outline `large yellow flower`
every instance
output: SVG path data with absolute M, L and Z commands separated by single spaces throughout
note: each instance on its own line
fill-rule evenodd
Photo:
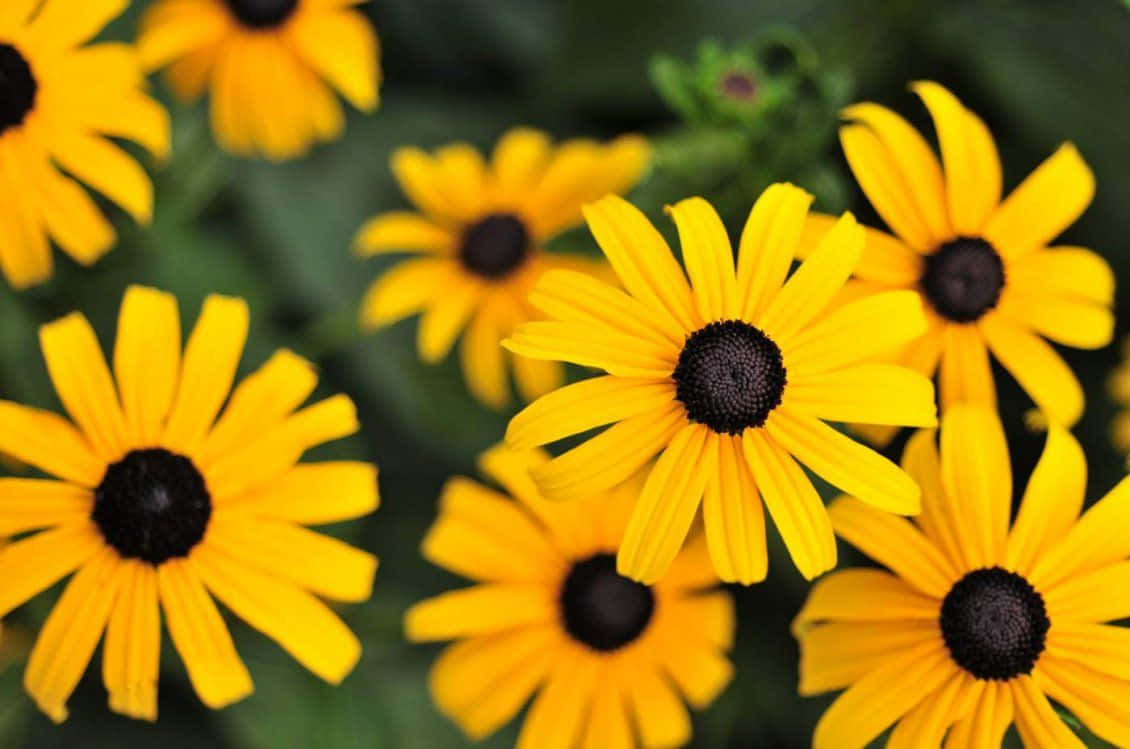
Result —
M 380 79 L 379 48 L 376 33 L 364 15 L 351 7 L 364 0 L 158 0 L 145 12 L 137 48 L 148 70 L 168 66 L 167 81 L 179 98 L 194 101 L 210 88 L 212 130 L 222 147 L 239 155 L 261 154 L 274 161 L 303 156 L 315 143 L 338 139 L 344 128 L 344 112 L 330 86 L 360 110 L 368 112 L 377 108 Z
M 509 721 L 537 690 L 518 739 L 518 749 L 622 749 L 681 746 L 691 739 L 691 723 L 680 694 L 695 708 L 706 708 L 730 681 L 733 668 L 726 656 L 734 636 L 734 612 L 729 595 L 719 590 L 701 537 L 686 546 L 663 581 L 649 586 L 620 577 L 613 558 L 641 481 L 571 503 L 555 503 L 544 498 L 529 479 L 529 469 L 549 460 L 542 452 L 519 453 L 500 447 L 483 454 L 481 468 L 511 494 L 514 500 L 472 481 L 458 477 L 448 482 L 441 499 L 440 516 L 422 544 L 429 560 L 478 583 L 417 604 L 406 615 L 406 633 L 414 641 L 459 640 L 438 658 L 430 677 L 434 702 L 474 740 L 487 736 Z
M 518 354 L 600 368 L 610 374 L 567 386 L 536 401 L 511 420 L 506 439 L 517 448 L 541 445 L 613 423 L 612 427 L 533 471 L 542 490 L 554 499 L 590 495 L 620 483 L 659 453 L 628 526 L 617 562 L 621 573 L 648 583 L 660 580 L 679 549 L 702 501 L 707 541 L 719 577 L 748 584 L 765 578 L 767 563 L 762 498 L 800 571 L 809 579 L 835 566 L 837 546 L 820 496 L 793 456 L 830 482 L 887 511 L 913 515 L 919 508 L 919 488 L 894 464 L 826 424 L 824 420 L 909 425 L 935 424 L 934 392 L 928 378 L 901 367 L 865 361 L 922 334 L 926 325 L 918 295 L 904 290 L 880 294 L 823 314 L 859 261 L 864 231 L 846 214 L 807 261 L 785 281 L 812 197 L 793 185 L 772 185 L 753 207 L 741 239 L 736 271 L 730 241 L 719 217 L 705 200 L 693 197 L 669 208 L 678 229 L 690 284 L 663 238 L 640 211 L 612 195 L 585 208 L 589 225 L 628 293 L 579 274 L 556 270 L 545 275 L 530 300 L 552 319 L 523 325 L 505 345 Z
M 1044 454 L 1032 475 L 1011 530 L 1012 482 L 1009 454 L 999 419 L 984 406 L 960 405 L 942 416 L 940 458 L 933 431 L 921 431 L 908 444 L 902 465 L 923 487 L 923 512 L 913 522 L 881 513 L 848 496 L 829 508 L 838 535 L 890 570 L 855 569 L 836 572 L 815 586 L 794 625 L 802 649 L 800 691 L 806 695 L 849 687 L 832 705 L 816 727 L 816 749 L 854 749 L 866 746 L 894 723 L 887 747 L 938 747 L 949 732 L 946 747 L 999 747 L 1006 730 L 1013 723 L 1027 747 L 1083 747 L 1046 698 L 1050 697 L 1072 712 L 1096 734 L 1117 746 L 1130 746 L 1130 630 L 1105 623 L 1130 617 L 1130 481 L 1125 481 L 1080 517 L 1086 486 L 1086 463 L 1080 447 L 1064 428 L 1052 424 Z
M 1047 247 L 1088 207 L 1094 192 L 1093 175 L 1072 144 L 1064 144 L 1002 202 L 1001 166 L 993 138 L 982 121 L 941 85 L 923 81 L 912 86 L 932 115 L 942 155 L 941 166 L 925 139 L 899 115 L 875 103 L 861 103 L 847 108 L 840 138 L 851 169 L 874 208 L 897 237 L 870 229 L 852 296 L 906 287 L 921 294 L 927 309 L 929 331 L 898 354 L 896 360 L 930 376 L 939 371 L 939 394 L 943 409 L 956 402 L 975 401 L 995 406 L 996 398 L 988 355 L 990 350 L 1048 417 L 1070 427 L 1084 409 L 1084 394 L 1072 371 L 1042 336 L 1062 345 L 1091 349 L 1107 345 L 1112 338 L 1114 277 L 1107 263 L 1092 251 L 1077 247 Z M 811 217 L 801 254 L 815 248 L 833 217 Z M 888 441 L 894 430 L 867 430 L 878 442 Z
M 114 246 L 116 235 L 111 224 L 79 184 L 78 179 L 120 206 L 141 224 L 150 222 L 154 193 L 149 178 L 136 161 L 107 138 L 133 140 L 161 159 L 169 154 L 169 122 L 165 109 L 145 94 L 140 65 L 131 47 L 120 44 L 84 45 L 129 4 L 126 0 L 5 0 L 0 5 L 0 267 L 11 286 L 22 288 L 43 282 L 53 274 L 50 240 L 79 263 L 90 266 Z
M 360 655 L 360 644 L 344 623 L 313 594 L 344 602 L 368 599 L 376 562 L 371 555 L 301 527 L 359 517 L 377 507 L 376 468 L 363 462 L 296 464 L 306 449 L 357 430 L 354 405 L 342 395 L 296 411 L 317 385 L 312 365 L 282 350 L 229 394 L 245 341 L 249 314 L 242 299 L 209 297 L 183 352 L 176 298 L 152 289 L 133 287 L 125 293 L 110 374 L 91 326 L 77 313 L 42 327 L 40 337 L 49 372 L 71 422 L 48 412 L 0 400 L 0 450 L 57 479 L 0 479 L 0 533 L 6 536 L 35 532 L 0 549 L 0 614 L 7 613 L 77 569 L 42 628 L 28 663 L 24 684 L 41 709 L 57 722 L 66 718 L 66 703 L 104 633 L 103 676 L 113 711 L 151 720 L 156 718 L 161 616 L 202 702 L 217 709 L 250 694 L 253 684 L 211 596 L 278 643 L 318 676 L 336 683 L 352 670 Z
M 399 263 L 373 284 L 362 305 L 362 323 L 372 329 L 423 311 L 419 332 L 419 356 L 431 363 L 444 358 L 465 326 L 461 357 L 465 379 L 474 396 L 496 408 L 507 404 L 510 391 L 505 352 L 498 345 L 519 324 L 537 316 L 526 300 L 540 274 L 555 267 L 597 272 L 599 266 L 580 257 L 543 253 L 542 243 L 582 222 L 581 205 L 606 194 L 627 191 L 637 182 L 650 160 L 650 147 L 641 137 L 625 136 L 604 144 L 578 138 L 554 147 L 546 133 L 518 127 L 505 134 L 497 144 L 490 165 L 468 144 L 452 144 L 430 155 L 417 148 L 402 148 L 392 156 L 392 168 L 405 194 L 422 213 L 393 212 L 376 215 L 360 231 L 356 244 L 360 255 L 411 251 L 425 256 Z M 520 395 L 530 400 L 561 385 L 563 367 L 518 356 L 512 362 Z

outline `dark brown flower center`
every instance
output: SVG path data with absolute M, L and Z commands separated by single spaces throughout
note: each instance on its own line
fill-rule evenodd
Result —
M 21 125 L 35 104 L 37 89 L 37 83 L 28 63 L 15 47 L 0 42 L 0 134 L 12 127 Z
M 633 642 L 642 634 L 651 619 L 655 607 L 654 595 L 650 587 L 617 574 L 615 556 L 608 554 L 598 554 L 574 564 L 563 585 L 560 600 L 565 629 L 577 641 L 597 651 L 613 651 Z
M 954 661 L 976 678 L 986 680 L 1007 680 L 1030 673 L 1045 647 L 1046 636 L 1050 626 L 1043 598 L 1024 577 L 997 567 L 974 570 L 956 583 L 943 601 L 940 618 L 940 623 L 944 639 Z
M 280 25 L 290 17 L 297 7 L 299 0 L 225 0 L 229 8 L 242 25 L 254 29 L 266 29 Z
M 980 238 L 962 237 L 945 243 L 925 260 L 925 269 L 920 282 L 923 294 L 939 314 L 954 322 L 965 323 L 976 321 L 998 303 L 1005 281 L 1004 264 L 992 245 Z
M 108 468 L 96 490 L 92 517 L 106 540 L 124 558 L 134 558 L 158 565 L 171 558 L 185 556 L 203 537 L 211 515 L 211 500 L 203 476 L 188 458 L 160 448 L 134 450 Z
M 460 260 L 466 269 L 488 279 L 499 279 L 508 275 L 523 263 L 529 253 L 530 245 L 530 236 L 525 224 L 516 216 L 506 213 L 497 213 L 489 215 L 465 231 L 459 253 Z
M 780 349 L 772 340 L 756 327 L 737 319 L 711 323 L 688 336 L 672 376 L 676 385 L 676 397 L 682 402 L 691 421 L 704 424 L 719 433 L 739 434 L 746 429 L 762 426 L 771 411 L 781 403 L 787 378 Z
M 722 95 L 728 98 L 740 101 L 747 101 L 753 98 L 756 92 L 756 83 L 752 75 L 737 71 L 731 71 L 724 74 L 719 81 L 718 85 Z

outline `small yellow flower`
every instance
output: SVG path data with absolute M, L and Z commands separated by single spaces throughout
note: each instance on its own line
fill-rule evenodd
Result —
M 169 155 L 169 116 L 158 103 L 146 95 L 140 65 L 131 47 L 120 44 L 86 44 L 129 4 L 124 0 L 5 0 L 0 5 L 0 269 L 12 287 L 23 288 L 44 282 L 54 274 L 50 241 L 82 265 L 91 265 L 112 248 L 117 238 L 113 227 L 78 182 L 84 183 L 124 209 L 139 223 L 148 223 L 153 213 L 153 189 L 149 178 L 135 160 L 108 138 L 121 138 L 138 143 L 160 159 Z
M 923 511 L 913 522 L 881 513 L 848 496 L 829 507 L 837 534 L 887 569 L 850 569 L 834 573 L 815 585 L 793 628 L 801 644 L 800 691 L 807 696 L 848 687 L 820 719 L 813 743 L 814 749 L 862 749 L 894 724 L 886 746 L 916 749 L 944 745 L 998 747 L 1013 723 L 1026 747 L 1084 747 L 1047 700 L 1049 696 L 1080 719 L 1093 733 L 1117 746 L 1130 746 L 1130 629 L 1106 623 L 1130 618 L 1130 481 L 1124 481 L 1080 517 L 1086 488 L 1086 464 L 1081 448 L 1062 426 L 1050 425 L 1047 443 L 1011 528 L 1012 482 L 1009 453 L 999 418 L 983 405 L 958 405 L 942 416 L 939 454 L 934 431 L 918 432 L 907 446 L 902 465 L 923 487 Z
M 317 384 L 313 366 L 288 351 L 278 352 L 228 396 L 247 335 L 249 310 L 241 299 L 210 296 L 182 353 L 177 301 L 170 294 L 132 286 L 122 304 L 111 374 L 90 324 L 77 312 L 41 328 L 40 338 L 49 373 L 71 421 L 42 410 L 0 400 L 0 450 L 57 479 L 0 478 L 0 535 L 27 535 L 0 550 L 0 616 L 77 570 L 44 624 L 28 661 L 24 684 L 41 709 L 55 721 L 66 719 L 66 703 L 103 636 L 103 676 L 112 710 L 135 718 L 156 719 L 161 616 L 201 701 L 216 709 L 248 696 L 253 685 L 212 597 L 268 636 L 319 677 L 336 684 L 350 672 L 360 656 L 360 642 L 337 616 L 313 594 L 342 602 L 368 599 L 377 562 L 371 555 L 302 527 L 359 517 L 377 508 L 376 468 L 366 463 L 297 463 L 307 449 L 357 430 L 354 404 L 341 395 L 298 410 Z
M 542 273 L 555 267 L 600 273 L 600 265 L 581 257 L 543 253 L 542 243 L 582 222 L 581 207 L 586 201 L 632 188 L 650 161 L 650 148 L 644 139 L 626 135 L 606 144 L 577 139 L 554 146 L 546 133 L 519 127 L 501 137 L 489 166 L 475 149 L 465 144 L 447 145 L 430 155 L 417 148 L 402 148 L 392 156 L 392 169 L 406 195 L 422 213 L 394 212 L 377 215 L 362 228 L 355 244 L 360 255 L 414 251 L 424 256 L 397 264 L 372 285 L 362 305 L 362 324 L 373 329 L 420 312 L 419 353 L 426 362 L 443 360 L 465 327 L 460 358 L 470 391 L 483 402 L 498 409 L 510 400 L 506 356 L 498 344 L 519 324 L 537 316 L 527 302 L 529 292 Z M 513 359 L 514 374 L 520 394 L 528 401 L 559 386 L 564 374 L 561 365 L 519 357 Z
M 1073 372 L 1044 338 L 1065 346 L 1088 349 L 1105 347 L 1112 339 L 1114 277 L 1107 263 L 1092 251 L 1078 247 L 1047 247 L 1085 211 L 1094 193 L 1094 177 L 1072 144 L 1064 144 L 1003 201 L 1001 167 L 994 139 L 982 121 L 946 89 L 929 81 L 912 85 L 932 115 L 941 150 L 941 165 L 924 138 L 899 115 L 875 103 L 860 103 L 845 109 L 840 136 L 847 160 L 862 190 L 895 236 L 871 229 L 850 293 L 851 297 L 901 288 L 916 290 L 927 306 L 928 332 L 896 354 L 897 361 L 931 376 L 938 370 L 942 411 L 955 402 L 976 401 L 995 407 L 996 397 L 989 360 L 990 351 L 1050 419 L 1071 427 L 1084 410 L 1084 393 Z M 814 248 L 835 219 L 827 216 L 812 216 L 801 244 L 801 256 Z M 895 429 L 863 430 L 878 443 L 888 442 Z
M 608 374 L 568 386 L 535 401 L 511 421 L 505 438 L 515 449 L 542 445 L 608 425 L 614 426 L 533 471 L 546 496 L 562 499 L 592 494 L 617 485 L 661 452 L 636 505 L 619 552 L 619 572 L 648 584 L 660 580 L 681 546 L 701 503 L 710 553 L 721 580 L 750 584 L 766 577 L 767 563 L 762 498 L 803 576 L 812 578 L 836 565 L 836 542 L 820 495 L 793 456 L 829 482 L 891 513 L 916 514 L 920 490 L 896 465 L 826 424 L 825 420 L 928 426 L 937 424 L 933 387 L 927 378 L 908 369 L 867 360 L 922 335 L 927 325 L 917 293 L 897 290 L 825 311 L 856 267 L 863 245 L 863 229 L 846 213 L 809 259 L 786 280 L 812 197 L 790 184 L 770 186 L 753 207 L 741 238 L 736 270 L 730 239 L 714 208 L 700 198 L 687 199 L 668 209 L 678 228 L 689 281 L 661 235 L 635 207 L 611 195 L 585 209 L 589 225 L 628 293 L 577 273 L 548 272 L 530 298 L 551 320 L 525 324 L 504 344 L 517 354 L 605 369 Z
M 416 604 L 405 616 L 406 635 L 414 641 L 458 640 L 438 658 L 430 676 L 433 701 L 473 740 L 483 739 L 509 721 L 536 692 L 518 739 L 518 749 L 622 749 L 681 746 L 690 740 L 692 726 L 682 698 L 700 710 L 710 704 L 731 680 L 733 668 L 726 655 L 734 636 L 734 612 L 729 594 L 711 589 L 718 584 L 700 536 L 676 558 L 667 577 L 653 585 L 639 584 L 616 574 L 614 556 L 641 480 L 570 503 L 555 503 L 542 497 L 529 479 L 529 469 L 549 460 L 542 452 L 518 453 L 499 446 L 481 456 L 481 469 L 512 495 L 513 499 L 468 479 L 451 479 L 443 491 L 439 518 L 424 540 L 423 553 L 429 560 L 478 584 Z
M 361 111 L 370 112 L 377 108 L 380 79 L 379 44 L 374 30 L 363 14 L 351 7 L 364 0 L 157 0 L 144 14 L 137 48 L 148 71 L 168 66 L 167 79 L 174 92 L 183 100 L 196 100 L 210 88 L 212 130 L 223 148 L 240 155 L 261 154 L 272 160 L 286 160 L 306 154 L 314 144 L 338 139 L 344 128 L 344 112 L 331 87 Z

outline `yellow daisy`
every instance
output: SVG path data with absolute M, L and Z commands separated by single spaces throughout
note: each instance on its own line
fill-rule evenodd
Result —
M 896 236 L 870 229 L 852 296 L 900 288 L 913 289 L 922 296 L 929 321 L 928 332 L 896 355 L 897 361 L 931 376 L 938 370 L 942 409 L 955 402 L 974 401 L 995 406 L 996 398 L 989 360 L 990 351 L 1048 417 L 1069 427 L 1080 418 L 1085 396 L 1074 374 L 1045 338 L 1066 346 L 1089 349 L 1105 347 L 1112 339 L 1114 277 L 1107 263 L 1092 251 L 1078 247 L 1047 247 L 1088 207 L 1094 192 L 1094 177 L 1072 144 L 1064 144 L 1002 202 L 1001 166 L 993 138 L 983 122 L 948 91 L 936 83 L 920 82 L 912 86 L 932 115 L 941 151 L 941 165 L 924 138 L 899 115 L 875 103 L 860 103 L 845 109 L 840 136 L 847 160 L 863 192 Z M 834 218 L 813 215 L 801 245 L 801 255 L 815 248 Z M 895 430 L 868 431 L 879 443 L 889 440 Z
M 331 87 L 361 111 L 370 112 L 377 108 L 380 78 L 378 38 L 364 14 L 352 8 L 364 0 L 157 0 L 144 14 L 137 48 L 147 69 L 154 70 L 168 65 L 167 81 L 179 99 L 197 100 L 210 88 L 212 129 L 221 147 L 239 155 L 261 154 L 274 161 L 304 156 L 314 144 L 338 139 L 344 128 L 344 112 Z
M 489 166 L 473 147 L 460 143 L 438 148 L 432 156 L 417 148 L 403 148 L 392 154 L 391 167 L 403 191 L 422 213 L 392 212 L 377 215 L 361 228 L 355 244 L 361 256 L 410 251 L 424 256 L 396 264 L 372 285 L 362 305 L 362 324 L 371 330 L 422 311 L 417 345 L 422 359 L 435 363 L 446 356 L 460 332 L 466 328 L 461 347 L 462 369 L 471 392 L 483 402 L 498 409 L 508 403 L 510 387 L 505 354 L 498 345 L 519 324 L 536 316 L 526 298 L 542 272 L 558 267 L 595 272 L 599 266 L 580 257 L 548 254 L 541 249 L 544 242 L 582 222 L 581 205 L 606 194 L 628 191 L 639 179 L 651 158 L 647 141 L 637 136 L 623 136 L 605 145 L 581 138 L 554 146 L 546 133 L 519 127 L 506 133 L 496 146 Z M 560 385 L 564 372 L 560 365 L 516 357 L 512 364 L 520 394 L 528 401 Z
M 71 421 L 42 410 L 0 400 L 0 450 L 56 479 L 0 478 L 0 534 L 26 535 L 0 550 L 0 616 L 77 570 L 46 620 L 26 665 L 25 686 L 40 708 L 55 721 L 66 719 L 66 703 L 103 636 L 103 676 L 112 710 L 137 718 L 156 719 L 161 616 L 201 701 L 216 709 L 250 694 L 253 685 L 212 597 L 271 638 L 317 676 L 337 684 L 359 659 L 361 645 L 344 623 L 313 594 L 339 601 L 367 600 L 377 562 L 371 555 L 302 527 L 357 517 L 377 508 L 376 469 L 369 464 L 342 462 L 296 464 L 308 448 L 353 433 L 358 427 L 352 401 L 339 395 L 296 411 L 316 386 L 317 376 L 309 362 L 281 350 L 229 394 L 247 335 L 249 310 L 241 299 L 209 296 L 182 355 L 177 301 L 170 294 L 132 286 L 122 302 L 111 375 L 90 324 L 77 312 L 41 328 L 40 338 L 50 377 Z
M 1064 428 L 1054 425 L 1010 530 L 1012 483 L 1009 453 L 998 417 L 984 406 L 961 405 L 943 415 L 939 451 L 933 430 L 920 432 L 908 444 L 902 465 L 923 487 L 923 513 L 913 522 L 879 512 L 851 497 L 840 498 L 829 508 L 838 535 L 891 571 L 866 568 L 838 571 L 815 585 L 794 626 L 801 645 L 800 692 L 807 695 L 849 687 L 819 720 L 813 744 L 816 749 L 864 748 L 894 723 L 887 747 L 938 747 L 949 732 L 946 747 L 997 747 L 1012 723 L 1027 747 L 1083 747 L 1048 701 L 1049 697 L 1074 714 L 1097 735 L 1117 746 L 1130 746 L 1130 630 L 1105 623 L 1130 618 L 1130 537 L 1125 532 L 1130 516 L 1130 481 L 1125 481 L 1080 517 L 1086 486 L 1086 463 L 1080 447 Z
M 12 287 L 23 288 L 47 281 L 53 274 L 52 241 L 77 262 L 90 266 L 115 245 L 115 229 L 80 185 L 80 181 L 116 203 L 140 223 L 148 223 L 153 213 L 153 187 L 145 172 L 132 157 L 108 139 L 121 138 L 138 143 L 160 159 L 168 156 L 170 144 L 168 113 L 146 94 L 140 65 L 131 46 L 113 43 L 86 45 L 129 4 L 123 0 L 5 0 L 0 6 L 0 269 Z
M 536 691 L 519 736 L 518 749 L 622 749 L 681 746 L 691 738 L 691 724 L 683 697 L 695 708 L 706 708 L 729 683 L 733 668 L 726 655 L 733 642 L 734 614 L 730 595 L 719 590 L 703 543 L 692 541 L 673 563 L 670 573 L 659 583 L 645 586 L 616 574 L 614 556 L 641 481 L 629 481 L 620 489 L 597 493 L 571 504 L 546 500 L 529 480 L 529 469 L 549 460 L 542 452 L 517 453 L 498 446 L 481 456 L 481 469 L 512 495 L 513 499 L 468 479 L 453 478 L 444 489 L 438 519 L 424 540 L 423 553 L 431 561 L 478 583 L 417 604 L 405 616 L 406 635 L 414 641 L 458 640 L 441 654 L 431 673 L 431 692 L 436 703 L 473 741 L 486 737 L 512 718 Z
M 530 405 L 510 422 L 506 440 L 516 448 L 540 445 L 611 424 L 615 425 L 534 471 L 534 477 L 548 497 L 565 498 L 590 495 L 618 484 L 662 452 L 638 500 L 619 552 L 618 570 L 647 584 L 659 580 L 676 555 L 702 502 L 706 536 L 717 573 L 724 580 L 749 584 L 765 578 L 767 563 L 762 498 L 800 571 L 809 579 L 835 566 L 835 539 L 820 496 L 793 456 L 829 482 L 888 511 L 911 515 L 919 511 L 919 489 L 896 465 L 828 425 L 823 420 L 930 426 L 936 423 L 933 389 L 928 379 L 905 368 L 865 361 L 922 334 L 927 324 L 917 295 L 906 290 L 880 294 L 822 315 L 854 269 L 863 247 L 863 229 L 846 213 L 812 256 L 786 281 L 812 196 L 789 184 L 770 186 L 753 207 L 741 237 L 736 270 L 730 240 L 718 215 L 704 199 L 689 198 L 668 209 L 678 229 L 690 284 L 661 235 L 635 207 L 612 195 L 584 209 L 589 225 L 628 293 L 576 273 L 554 271 L 545 275 L 530 300 L 551 319 L 522 326 L 505 345 L 518 354 L 600 368 L 609 373 L 555 391 Z

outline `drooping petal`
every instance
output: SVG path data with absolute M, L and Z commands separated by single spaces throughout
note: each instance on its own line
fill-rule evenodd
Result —
M 336 12 L 312 12 L 304 14 L 300 20 L 287 26 L 288 36 L 303 59 L 351 103 L 362 111 L 371 111 L 377 107 L 379 78 L 377 38 L 367 18 L 356 11 L 344 9 Z
M 746 430 L 743 436 L 743 448 L 745 457 L 768 510 L 797 568 L 806 579 L 812 579 L 835 566 L 837 555 L 834 535 L 829 517 L 822 501 L 814 486 L 793 458 L 761 430 Z
M 592 697 L 600 672 L 600 661 L 577 652 L 570 657 L 563 656 L 558 659 L 543 688 L 531 705 L 518 738 L 516 749 L 571 749 L 581 737 L 584 717 L 591 704 Z
M 121 587 L 108 622 L 103 650 L 103 678 L 109 697 L 109 707 L 115 712 L 131 717 L 154 721 L 157 717 L 157 688 L 161 639 L 157 573 L 154 567 L 136 560 L 122 561 Z
M 1007 258 L 1018 257 L 1047 245 L 1079 218 L 1091 202 L 1095 188 L 1094 176 L 1074 145 L 1069 143 L 1063 145 L 1026 178 L 1005 200 L 991 217 L 984 230 L 984 237 Z
M 983 747 L 989 749 L 1001 746 L 1005 733 L 1012 722 L 1014 711 L 1013 699 L 1009 682 L 986 682 L 982 687 L 975 703 L 971 707 L 966 716 L 954 725 L 947 738 L 946 749 L 955 749 L 967 747 Z
M 738 582 L 746 586 L 764 580 L 768 566 L 764 512 L 756 484 L 744 455 L 740 436 L 717 435 L 717 464 L 711 468 L 712 476 L 706 487 L 703 504 L 703 518 L 709 554 L 719 578 L 724 582 Z
M 1078 379 L 1059 354 L 1043 339 L 999 314 L 991 313 L 980 320 L 979 328 L 993 354 L 1016 380 L 1042 411 L 1055 421 L 1069 427 L 1075 424 L 1083 413 L 1085 397 Z
M 501 341 L 510 331 L 508 315 L 500 314 L 497 304 L 487 303 L 475 314 L 468 325 L 460 346 L 461 367 L 469 390 L 478 400 L 495 409 L 501 409 L 510 399 L 509 377 L 506 368 L 506 352 L 500 345 Z
M 734 318 L 739 313 L 733 252 L 725 227 L 714 208 L 702 198 L 688 198 L 666 209 L 678 228 L 684 263 L 692 285 L 694 300 L 700 317 L 704 322 Z
M 617 569 L 620 574 L 650 585 L 658 581 L 669 568 L 685 539 L 699 507 L 717 449 L 712 434 L 702 425 L 686 424 L 675 434 L 649 474 L 624 533 L 617 560 Z
M 642 744 L 647 747 L 683 746 L 690 740 L 692 728 L 688 711 L 668 679 L 655 668 L 640 664 L 633 672 L 632 678 L 627 686 L 628 701 L 633 713 Z

